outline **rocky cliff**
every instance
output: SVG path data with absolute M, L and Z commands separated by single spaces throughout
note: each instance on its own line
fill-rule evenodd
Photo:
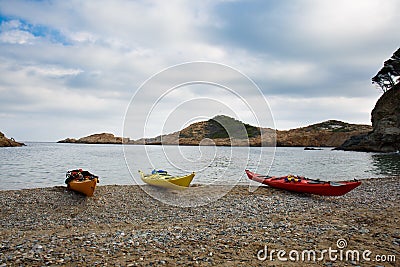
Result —
M 109 133 L 102 133 L 98 134 L 95 134 L 85 137 L 78 139 L 68 138 L 57 142 L 60 143 L 75 143 L 94 144 L 122 144 L 123 141 L 128 143 L 129 139 L 124 138 L 120 137 L 115 137 L 113 134 Z
M 16 147 L 25 146 L 25 144 L 18 142 L 17 142 L 12 138 L 10 139 L 5 136 L 1 131 L 0 134 L 0 147 Z
M 343 150 L 375 152 L 395 152 L 400 150 L 400 83 L 384 93 L 377 102 L 371 114 L 371 118 L 373 129 L 370 133 L 359 135 L 351 138 L 346 141 L 336 149 Z
M 277 131 L 277 146 L 313 147 L 336 147 L 343 143 L 346 140 L 353 136 L 367 133 L 373 129 L 370 125 L 351 124 L 335 120 L 330 120 L 304 127 L 303 127 L 286 131 Z

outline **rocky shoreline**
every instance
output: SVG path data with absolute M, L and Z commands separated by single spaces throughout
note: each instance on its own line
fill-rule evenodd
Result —
M 219 200 L 204 206 L 188 208 L 169 206 L 151 198 L 138 186 L 99 186 L 93 197 L 87 198 L 61 187 L 6 191 L 0 191 L 1 220 L 0 225 L 0 266 L 28 265 L 33 266 L 53 265 L 82 266 L 216 266 L 300 266 L 399 266 L 400 256 L 400 226 L 398 222 L 400 207 L 400 177 L 380 179 L 368 179 L 358 188 L 342 197 L 325 197 L 296 194 L 266 187 L 259 188 L 254 192 L 249 192 L 247 186 L 237 186 Z M 348 250 L 371 250 L 371 258 L 377 255 L 394 255 L 397 261 L 385 262 L 331 259 L 326 256 L 321 260 L 301 262 L 290 261 L 284 262 L 278 260 L 275 252 L 273 261 L 258 259 L 257 254 L 263 256 L 267 245 L 268 250 L 310 250 L 337 249 L 337 242 L 345 240 Z
M 375 152 L 395 152 L 400 150 L 400 83 L 399 83 L 383 94 L 377 102 L 371 114 L 371 120 L 373 128 L 373 131 L 366 133 L 354 136 L 349 139 L 336 149 L 341 150 Z
M 0 147 L 16 147 L 25 146 L 25 144 L 20 142 L 16 142 L 13 138 L 7 138 L 1 131 L 0 133 Z
M 242 129 L 246 126 L 249 136 L 245 137 L 232 130 L 233 134 L 230 137 L 222 126 L 216 127 L 214 120 L 215 118 L 205 121 L 194 123 L 180 131 L 151 138 L 143 138 L 136 140 L 132 140 L 127 137 L 117 137 L 110 133 L 93 134 L 79 139 L 69 138 L 58 141 L 58 143 L 108 144 L 152 145 L 162 145 L 209 146 L 253 146 L 257 147 L 264 146 L 293 147 L 338 147 L 351 137 L 370 132 L 373 128 L 369 125 L 355 124 L 351 124 L 335 120 L 331 120 L 299 128 L 288 130 L 277 130 L 255 127 L 225 116 L 216 116 L 223 118 L 229 122 L 227 127 Z

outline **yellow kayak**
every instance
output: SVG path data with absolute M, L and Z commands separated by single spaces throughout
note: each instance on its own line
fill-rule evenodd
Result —
M 184 189 L 190 186 L 190 184 L 193 179 L 195 175 L 195 173 L 194 172 L 188 175 L 182 176 L 173 176 L 169 175 L 165 172 L 166 173 L 154 173 L 149 175 L 145 175 L 142 171 L 138 170 L 141 176 L 142 181 L 150 185 L 171 189 Z
M 68 190 L 73 190 L 83 194 L 87 196 L 93 196 L 96 186 L 99 181 L 98 176 L 96 176 L 87 171 L 84 171 L 81 169 L 78 170 L 68 171 L 66 175 L 66 177 L 65 184 L 66 182 Z

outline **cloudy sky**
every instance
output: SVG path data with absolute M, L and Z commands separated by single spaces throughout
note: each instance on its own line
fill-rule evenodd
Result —
M 261 96 L 255 89 L 240 90 L 240 95 L 224 95 L 227 91 L 211 85 L 183 86 L 162 98 L 161 94 L 175 85 L 171 84 L 161 90 L 162 84 L 151 88 L 143 85 L 158 73 L 173 66 L 192 61 L 214 62 L 236 70 L 254 82 L 269 105 L 276 129 L 290 129 L 332 119 L 355 123 L 370 123 L 370 113 L 381 92 L 371 84 L 371 79 L 400 44 L 398 25 L 400 18 L 400 0 L 347 0 L 237 1 L 233 0 L 187 1 L 0 1 L 0 130 L 10 137 L 24 141 L 55 141 L 68 137 L 79 138 L 93 133 L 108 132 L 124 136 L 125 114 L 129 109 L 130 125 L 138 125 L 129 132 L 129 137 L 136 139 L 143 136 L 143 120 L 149 113 L 148 107 L 158 114 L 174 114 L 170 116 L 153 116 L 152 124 L 169 122 L 168 130 L 177 130 L 185 123 L 221 113 L 241 115 L 237 117 L 249 123 L 256 122 L 235 101 L 240 98 L 251 105 Z M 159 134 L 159 128 L 149 127 L 146 134 L 150 136 Z M 170 75 L 188 77 L 188 72 L 182 71 Z M 219 100 L 225 108 L 217 108 Z M 189 77 L 198 81 L 196 74 Z M 229 84 L 235 87 L 233 77 Z M 165 102 L 156 105 L 161 98 Z M 175 122 L 182 116 L 183 122 Z

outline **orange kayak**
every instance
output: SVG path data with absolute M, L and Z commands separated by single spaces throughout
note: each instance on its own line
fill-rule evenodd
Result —
M 96 186 L 99 181 L 98 176 L 96 176 L 87 171 L 84 171 L 81 169 L 78 170 L 68 171 L 66 175 L 66 178 L 65 183 L 67 184 L 67 188 L 83 194 L 87 196 L 93 196 Z

